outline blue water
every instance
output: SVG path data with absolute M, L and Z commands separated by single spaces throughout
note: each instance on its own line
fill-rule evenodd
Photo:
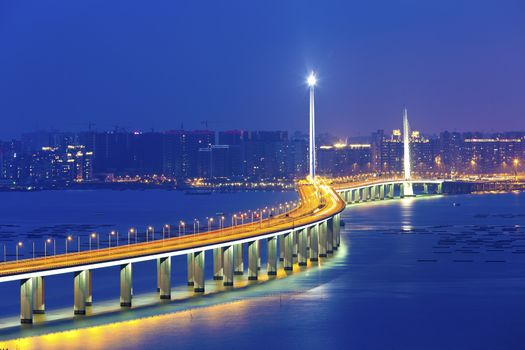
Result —
M 525 194 L 489 194 L 397 200 L 351 206 L 343 213 L 342 245 L 333 257 L 321 260 L 319 266 L 297 269 L 287 277 L 245 284 L 231 292 L 224 292 L 207 280 L 208 295 L 200 297 L 186 297 L 187 288 L 182 285 L 184 277 L 174 275 L 178 300 L 163 304 L 144 301 L 144 306 L 130 312 L 111 311 L 99 312 L 96 316 L 37 326 L 28 329 L 10 328 L 8 333 L 0 333 L 2 339 L 34 336 L 6 344 L 23 348 L 108 348 L 131 349 L 176 347 L 181 348 L 319 348 L 323 347 L 357 349 L 524 349 L 525 340 Z M 152 275 L 149 282 L 146 277 L 139 285 L 145 285 L 143 295 L 155 295 L 150 291 L 155 279 Z M 154 275 L 154 265 L 143 269 Z

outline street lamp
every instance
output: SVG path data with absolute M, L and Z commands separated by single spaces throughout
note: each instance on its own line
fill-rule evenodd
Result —
M 65 252 L 67 256 L 68 253 L 68 242 L 71 241 L 72 241 L 72 236 L 71 235 L 67 236 L 67 237 L 65 241 Z
M 16 261 L 18 261 L 18 255 L 19 247 L 22 248 L 22 244 L 23 246 L 22 242 L 18 242 L 16 246 Z
M 208 220 L 208 232 L 212 231 L 211 230 L 211 226 L 213 222 L 213 218 L 210 217 Z
M 152 236 L 152 240 L 154 240 L 154 228 L 152 226 L 148 226 L 146 232 L 146 241 L 148 241 L 148 233 L 151 232 Z
M 220 219 L 220 226 L 221 232 L 224 228 L 224 221 L 225 217 L 223 216 L 221 216 Z
M 307 83 L 309 87 L 309 106 L 310 110 L 309 117 L 309 174 L 312 181 L 316 180 L 315 179 L 315 167 L 316 163 L 315 154 L 315 124 L 314 101 L 314 92 L 317 79 L 313 70 L 307 78 Z
M 45 239 L 44 246 L 44 257 L 47 257 L 47 244 L 50 243 L 51 243 L 51 239 L 49 237 L 46 241 Z
M 167 234 L 169 239 L 170 235 L 170 226 L 169 224 L 165 224 L 163 227 L 163 238 L 164 240 L 167 232 Z
M 117 244 L 116 244 L 118 247 L 118 232 L 117 232 L 113 230 L 113 232 L 112 230 L 108 236 L 109 246 L 110 249 L 111 247 L 111 236 L 115 236 L 116 234 Z
M 194 234 L 199 233 L 200 231 L 200 223 L 198 219 L 194 219 Z
M 131 234 L 135 234 L 135 230 L 134 228 L 130 228 L 128 231 L 128 246 L 130 243 L 130 236 Z M 136 242 L 137 238 L 135 235 L 135 240 Z
M 98 238 L 97 237 L 97 236 L 95 232 L 93 232 L 89 237 L 89 249 L 91 252 L 91 243 L 92 239 Z
M 179 235 L 180 237 L 182 232 L 182 235 L 185 235 L 185 222 L 181 220 L 179 223 Z

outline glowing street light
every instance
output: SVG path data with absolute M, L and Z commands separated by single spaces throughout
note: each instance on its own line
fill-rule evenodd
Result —
M 135 234 L 135 232 L 135 229 L 134 228 L 130 228 L 128 231 L 128 246 L 130 243 L 130 235 Z M 135 244 L 137 239 L 136 235 L 135 236 Z
M 179 236 L 184 235 L 185 235 L 185 222 L 181 220 L 179 223 Z
M 194 219 L 193 230 L 194 236 L 195 234 L 200 232 L 200 223 L 198 219 Z
M 212 231 L 211 230 L 211 226 L 214 220 L 212 219 L 214 218 L 209 218 L 208 221 L 208 232 Z
M 21 249 L 23 245 L 22 242 L 18 242 L 16 246 L 16 261 L 18 261 L 18 258 L 19 254 L 18 252 L 20 247 Z
M 68 253 L 68 242 L 72 241 L 72 237 L 70 234 L 65 240 L 65 252 L 67 256 Z
M 151 232 L 152 236 L 152 240 L 154 240 L 154 228 L 152 226 L 148 226 L 146 232 L 146 242 L 148 242 L 149 232 Z
M 51 238 L 49 238 L 45 240 L 44 245 L 44 257 L 47 257 L 47 244 L 50 243 L 51 243 Z
M 170 235 L 170 226 L 169 224 L 165 224 L 163 227 L 163 238 L 164 240 L 167 233 L 169 239 Z
M 93 239 L 97 238 L 97 234 L 94 231 L 89 237 L 89 250 L 91 250 L 91 243 L 92 239 Z M 97 243 L 98 243 L 98 239 L 97 239 Z
M 315 153 L 315 124 L 314 101 L 314 92 L 317 81 L 317 79 L 313 70 L 307 79 L 307 83 L 309 87 L 309 137 L 309 174 L 312 181 L 316 180 L 315 179 L 316 156 Z

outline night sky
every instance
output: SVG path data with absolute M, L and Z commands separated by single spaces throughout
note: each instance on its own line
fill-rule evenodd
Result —
M 41 0 L 29 1 L 5 0 L 0 2 L 0 138 L 17 137 L 21 132 L 39 129 L 85 130 L 91 120 L 99 130 L 122 127 L 132 130 L 160 130 L 184 127 L 188 129 L 204 128 L 200 121 L 209 120 L 210 129 L 308 130 L 306 74 L 314 68 L 320 79 L 316 97 L 319 132 L 330 132 L 338 136 L 365 135 L 378 128 L 388 130 L 401 127 L 402 106 L 407 106 L 412 127 L 423 131 L 460 130 L 525 130 L 525 0 L 361 1 L 173 1 Z

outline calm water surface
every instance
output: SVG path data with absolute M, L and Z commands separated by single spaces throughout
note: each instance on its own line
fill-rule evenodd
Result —
M 134 270 L 134 285 L 141 290 L 136 311 L 120 312 L 117 307 L 118 285 L 116 271 L 94 272 L 94 317 L 71 319 L 72 307 L 56 302 L 56 311 L 49 311 L 50 322 L 24 329 L 10 325 L 13 318 L 6 317 L 0 339 L 26 338 L 0 343 L 11 348 L 125 349 L 162 348 L 285 348 L 410 349 L 523 349 L 525 342 L 525 208 L 525 194 L 497 194 L 407 199 L 351 206 L 343 214 L 342 246 L 333 257 L 321 260 L 319 266 L 297 269 L 286 278 L 283 271 L 274 279 L 251 283 L 239 279 L 235 291 L 226 293 L 212 281 L 207 281 L 208 294 L 193 298 L 184 285 L 184 261 L 174 262 L 174 302 L 161 304 L 156 301 L 154 264 L 143 264 L 141 277 Z M 10 310 L 8 303 L 14 304 L 14 313 L 18 305 L 17 289 L 0 286 L 2 290 L 2 309 Z M 72 288 L 64 288 L 63 298 L 72 303 Z M 52 283 L 72 284 L 70 275 Z

